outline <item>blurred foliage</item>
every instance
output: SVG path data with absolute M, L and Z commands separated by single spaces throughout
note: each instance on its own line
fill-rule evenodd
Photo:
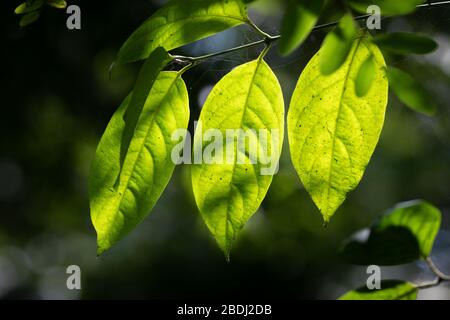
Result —
M 35 22 L 39 18 L 44 7 L 44 5 L 59 9 L 63 9 L 66 8 L 67 4 L 65 0 L 27 0 L 15 8 L 14 12 L 18 15 L 22 15 L 19 23 L 20 27 L 24 27 Z
M 403 107 L 395 97 L 391 97 L 380 143 L 360 185 L 339 210 L 331 224 L 323 229 L 321 218 L 296 176 L 285 147 L 278 173 L 260 210 L 250 221 L 236 243 L 231 263 L 227 264 L 201 220 L 194 203 L 189 178 L 189 166 L 178 167 L 168 188 L 150 216 L 130 236 L 100 259 L 96 259 L 94 230 L 90 222 L 87 189 L 87 177 L 96 146 L 109 119 L 133 85 L 139 65 L 116 67 L 109 81 L 108 69 L 122 43 L 164 1 L 74 1 L 82 10 L 82 31 L 66 30 L 66 14 L 53 10 L 43 10 L 40 18 L 31 28 L 19 29 L 14 11 L 18 3 L 1 1 L 2 65 L 2 98 L 0 170 L 0 298 L 113 298 L 252 297 L 335 298 L 364 282 L 367 276 L 364 269 L 350 269 L 337 255 L 339 243 L 356 230 L 365 226 L 382 210 L 400 201 L 418 198 L 425 198 L 442 210 L 443 220 L 433 253 L 443 270 L 450 270 L 450 259 L 448 255 L 450 202 L 450 111 L 448 105 L 450 97 L 450 8 L 423 10 L 412 15 L 383 20 L 383 29 L 391 31 L 421 32 L 435 37 L 441 48 L 428 57 L 389 56 L 390 64 L 406 70 L 432 94 L 438 105 L 436 116 L 431 119 Z M 235 66 L 257 56 L 257 48 L 212 60 L 187 73 L 185 77 L 191 99 L 191 130 L 200 110 L 200 103 L 208 89 Z M 315 32 L 288 59 L 269 52 L 268 60 L 282 83 L 287 102 L 302 69 L 320 46 L 325 32 Z M 244 26 L 181 49 L 180 53 L 197 55 L 248 42 L 253 36 Z M 256 2 L 251 13 L 266 32 L 278 35 L 280 13 Z M 82 291 L 68 291 L 65 285 L 66 277 L 65 268 L 70 264 L 80 265 L 82 272 Z M 387 274 L 398 272 L 410 281 L 419 277 L 420 264 L 385 270 Z M 439 291 L 424 292 L 422 297 L 449 297 L 445 287 Z M 325 19 L 335 20 L 338 11 L 330 8 Z

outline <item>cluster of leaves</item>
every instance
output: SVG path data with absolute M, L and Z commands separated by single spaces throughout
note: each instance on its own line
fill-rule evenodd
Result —
M 371 227 L 369 232 L 362 230 L 353 237 L 345 242 L 341 249 L 340 254 L 347 262 L 358 265 L 368 265 L 391 266 L 409 263 L 421 259 L 429 259 L 435 239 L 440 227 L 441 219 L 441 213 L 436 207 L 422 200 L 416 200 L 398 204 L 379 218 Z M 421 286 L 408 282 L 396 280 L 383 280 L 381 284 L 381 290 L 370 290 L 365 286 L 345 294 L 339 299 L 348 300 L 413 300 L 417 298 L 417 294 Z
M 15 14 L 22 15 L 19 24 L 22 28 L 36 21 L 40 16 L 43 9 L 44 5 L 47 5 L 54 8 L 61 9 L 66 8 L 67 4 L 65 0 L 28 0 L 18 6 L 15 10 Z
M 99 144 L 91 171 L 90 184 L 91 215 L 98 237 L 98 254 L 102 253 L 132 230 L 151 210 L 169 181 L 175 166 L 171 160 L 171 151 L 177 143 L 170 139 L 175 129 L 187 128 L 189 117 L 188 96 L 182 74 L 201 61 L 185 56 L 186 66 L 178 71 L 168 71 L 173 61 L 182 59 L 166 52 L 238 25 L 247 24 L 265 38 L 266 47 L 259 57 L 232 70 L 214 88 L 207 99 L 200 115 L 204 129 L 213 128 L 223 131 L 230 129 L 276 129 L 284 133 L 284 103 L 280 84 L 264 57 L 271 43 L 280 39 L 281 54 L 292 53 L 316 27 L 325 6 L 342 2 L 297 0 L 290 2 L 283 21 L 281 37 L 273 37 L 260 30 L 249 18 L 244 2 L 240 0 L 173 0 L 156 12 L 131 34 L 118 53 L 115 64 L 145 60 L 133 91 L 124 101 L 112 118 Z M 360 30 L 350 10 L 343 10 L 340 20 L 326 37 L 321 48 L 302 72 L 292 97 L 287 117 L 288 136 L 292 162 L 303 184 L 327 222 L 346 198 L 347 193 L 357 186 L 377 144 L 383 125 L 388 98 L 388 82 L 403 102 L 413 108 L 428 113 L 434 111 L 424 89 L 402 70 L 386 67 L 383 51 L 398 54 L 423 54 L 433 51 L 437 45 L 433 40 L 412 33 L 391 33 L 373 37 L 368 33 Z M 236 162 L 232 164 L 194 164 L 191 171 L 194 196 L 201 215 L 220 247 L 228 257 L 232 243 L 238 232 L 256 211 L 267 193 L 273 177 L 259 174 L 260 164 L 241 164 Z M 395 14 L 410 13 L 421 0 L 390 0 L 378 1 L 384 12 Z M 274 153 L 279 159 L 283 138 L 282 133 L 266 146 L 266 154 Z M 366 0 L 352 0 L 347 3 L 357 10 L 366 9 Z M 204 151 L 207 146 L 196 133 L 194 139 Z M 248 152 L 234 149 L 235 155 Z

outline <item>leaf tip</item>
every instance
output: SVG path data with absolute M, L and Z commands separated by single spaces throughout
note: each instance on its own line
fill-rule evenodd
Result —
M 97 246 L 97 250 L 96 257 L 98 258 L 107 250 L 109 249 L 99 244 Z

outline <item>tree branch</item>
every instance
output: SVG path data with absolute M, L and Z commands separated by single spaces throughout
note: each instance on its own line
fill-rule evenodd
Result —
M 450 275 L 445 274 L 439 270 L 432 260 L 431 257 L 427 257 L 426 260 L 427 264 L 432 272 L 441 280 L 439 281 L 450 281 Z
M 427 264 L 430 269 L 434 274 L 436 276 L 434 280 L 426 282 L 416 285 L 417 290 L 418 289 L 424 289 L 431 288 L 437 286 L 441 283 L 446 281 L 450 281 L 450 275 L 445 274 L 441 271 L 438 268 L 434 263 L 431 258 L 432 257 L 427 257 L 425 260 Z
M 218 56 L 223 55 L 248 48 L 256 46 L 263 44 L 268 45 L 280 39 L 281 35 L 272 36 L 263 31 L 250 20 L 249 20 L 248 24 L 261 35 L 265 38 L 264 39 L 228 49 L 221 51 L 201 56 L 195 57 L 186 56 L 178 55 L 173 56 L 176 61 L 185 62 L 197 65 L 198 64 L 208 59 Z M 445 5 L 450 5 L 450 1 L 441 1 L 437 2 L 430 2 L 416 6 L 417 9 L 430 8 Z M 312 30 L 312 32 L 332 27 L 338 25 L 339 21 L 333 21 L 335 22 L 324 23 L 326 24 L 316 25 Z M 363 20 L 371 16 L 369 13 L 364 15 L 356 16 L 353 20 L 358 21 Z

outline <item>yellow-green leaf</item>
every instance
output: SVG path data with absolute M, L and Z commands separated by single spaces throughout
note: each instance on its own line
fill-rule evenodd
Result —
M 44 0 L 36 0 L 34 1 L 28 1 L 21 4 L 15 9 L 15 14 L 22 14 L 29 13 L 33 11 L 35 11 L 39 9 L 43 6 L 44 2 Z
M 47 3 L 48 5 L 58 9 L 62 9 L 66 8 L 67 4 L 68 3 L 64 0 L 49 0 L 51 1 L 47 1 Z
M 323 50 L 319 51 L 308 64 L 302 73 L 293 94 L 288 115 L 288 132 L 291 156 L 295 168 L 306 189 L 321 212 L 327 222 L 345 199 L 347 194 L 357 186 L 377 144 L 384 121 L 388 92 L 388 82 L 384 71 L 385 61 L 379 49 L 367 39 L 360 38 L 355 40 L 349 56 L 340 69 L 331 75 L 325 76 L 320 72 L 320 62 L 322 58 Z M 372 54 L 376 67 L 373 88 L 363 97 L 358 97 L 355 92 L 355 80 L 361 66 Z
M 312 1 L 308 0 L 290 0 L 282 21 L 281 32 L 282 36 L 279 43 L 279 50 L 284 55 L 288 55 L 298 47 L 306 38 L 310 33 L 316 24 L 324 4 L 324 0 L 316 0 Z
M 215 238 L 219 246 L 228 258 L 232 243 L 239 231 L 258 208 L 265 196 L 277 167 L 283 140 L 284 112 L 283 98 L 281 89 L 276 76 L 261 57 L 256 60 L 237 67 L 223 78 L 213 89 L 206 101 L 200 116 L 200 122 L 196 130 L 194 140 L 196 149 L 204 153 L 211 143 L 202 137 L 201 132 L 205 133 L 212 129 L 218 129 L 222 134 L 214 140 L 220 140 L 224 150 L 218 153 L 219 163 L 204 163 L 192 165 L 192 182 L 195 199 L 201 214 L 208 228 Z M 257 146 L 259 151 L 268 157 L 258 155 L 257 161 L 249 162 L 251 151 L 250 145 Z M 236 136 L 227 142 L 227 133 L 229 129 L 241 129 Z M 248 134 L 248 145 L 238 148 L 237 140 L 244 138 Z M 260 133 L 265 132 L 267 140 Z
M 143 108 L 155 81 L 164 67 L 173 59 L 162 47 L 157 47 L 151 54 L 142 67 L 139 73 L 131 96 L 129 105 L 124 115 L 125 126 L 122 140 L 120 154 L 121 152 L 121 165 L 122 165 L 128 150 L 129 145 L 133 137 L 136 126 L 142 113 Z
M 160 46 L 164 47 L 167 51 L 201 39 L 248 21 L 246 9 L 241 0 L 173 0 L 157 11 L 138 28 L 134 31 L 121 48 L 118 54 L 116 63 L 121 64 L 135 61 L 147 58 L 154 49 Z
M 170 138 L 174 130 L 187 128 L 189 116 L 188 96 L 186 87 L 179 73 L 165 71 L 160 73 L 153 85 L 143 107 L 121 168 L 120 156 L 122 142 L 125 126 L 124 115 L 130 101 L 129 96 L 113 116 L 103 136 L 97 149 L 90 176 L 90 196 L 91 218 L 97 233 L 98 254 L 102 253 L 132 230 L 151 210 L 165 188 L 172 174 L 175 165 L 171 160 L 171 150 L 177 144 Z
M 341 300 L 417 300 L 418 289 L 414 284 L 407 282 L 396 280 L 382 280 L 381 283 L 381 289 L 378 290 L 376 289 L 371 290 L 364 286 L 356 290 L 348 292 L 339 298 Z
M 354 41 L 358 34 L 353 18 L 350 14 L 346 14 L 340 21 L 338 26 L 325 37 L 321 50 L 320 69 L 323 75 L 328 75 L 339 69 L 346 60 L 351 50 Z

